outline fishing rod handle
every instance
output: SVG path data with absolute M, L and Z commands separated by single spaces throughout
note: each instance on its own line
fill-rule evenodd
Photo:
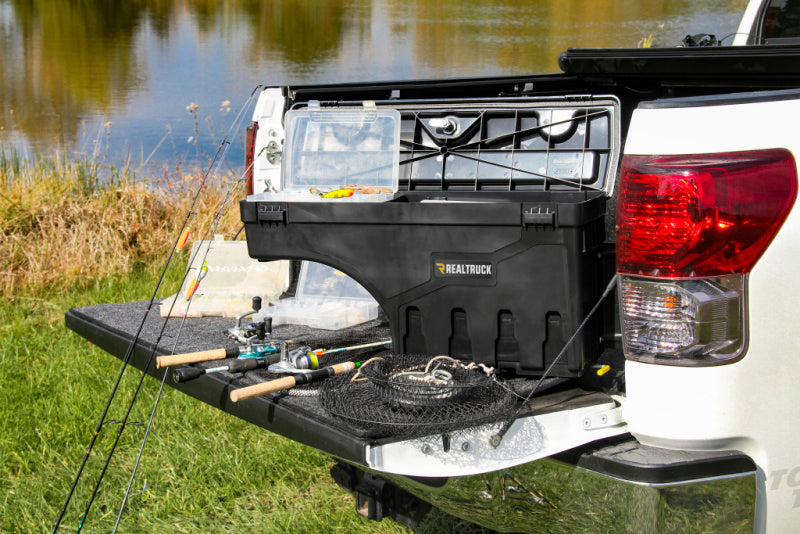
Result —
M 355 369 L 356 364 L 352 362 L 345 362 L 302 374 L 294 375 L 238 389 L 231 391 L 230 396 L 231 401 L 235 402 L 292 388 L 297 385 L 306 383 L 315 379 L 338 375 L 349 371 Z
M 225 349 L 223 348 L 174 355 L 158 356 L 156 366 L 157 369 L 182 364 L 196 363 L 200 362 L 230 358 L 239 356 L 239 347 Z
M 183 367 L 173 371 L 173 380 L 178 383 L 186 382 L 197 378 L 205 374 L 205 369 L 194 367 Z
M 296 384 L 295 376 L 289 376 L 246 387 L 233 390 L 230 394 L 231 401 L 236 402 L 280 391 L 294 387 Z

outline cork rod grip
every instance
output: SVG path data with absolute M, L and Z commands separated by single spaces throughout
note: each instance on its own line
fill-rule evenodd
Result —
M 213 360 L 225 359 L 234 356 L 229 355 L 229 351 L 224 348 L 210 350 L 158 357 L 157 359 L 156 368 L 161 368 L 183 364 L 195 363 Z
M 345 363 L 335 364 L 328 367 L 333 370 L 331 376 L 341 374 L 349 371 L 355 369 L 356 365 L 352 362 L 343 362 Z
M 306 373 L 286 377 L 234 390 L 230 394 L 230 399 L 235 402 L 292 388 L 294 386 L 307 383 L 317 379 L 338 375 L 349 371 L 355 368 L 356 364 L 352 362 L 345 362 Z
M 294 376 L 286 377 L 254 385 L 238 389 L 231 391 L 230 396 L 231 401 L 236 402 L 267 394 L 276 392 L 294 387 L 296 384 L 296 380 Z

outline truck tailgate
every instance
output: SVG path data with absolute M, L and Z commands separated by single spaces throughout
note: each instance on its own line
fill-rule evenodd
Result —
M 536 395 L 496 449 L 488 442 L 503 421 L 472 427 L 467 422 L 464 428 L 449 433 L 406 439 L 389 436 L 376 437 L 333 417 L 324 410 L 316 397 L 273 394 L 235 403 L 229 399 L 230 390 L 263 381 L 267 376 L 265 371 L 250 371 L 238 375 L 225 372 L 205 375 L 188 382 L 176 383 L 170 375 L 166 382 L 172 387 L 208 404 L 247 421 L 351 463 L 378 471 L 407 475 L 428 476 L 458 476 L 492 471 L 532 461 L 597 440 L 626 433 L 618 400 L 599 392 L 588 391 L 568 383 Z M 128 363 L 160 380 L 165 370 L 148 363 L 155 347 L 155 355 L 174 353 L 189 352 L 234 345 L 223 333 L 232 324 L 230 319 L 207 317 L 168 321 L 157 347 L 155 343 L 162 328 L 162 319 L 154 314 L 148 314 Z M 66 326 L 119 359 L 124 358 L 145 314 L 147 302 L 104 304 L 73 309 L 66 313 Z M 278 326 L 273 331 L 273 337 L 302 341 L 313 346 L 336 347 L 356 340 L 378 340 L 388 338 L 388 328 L 374 321 L 340 331 L 317 330 L 302 326 Z M 218 366 L 219 361 L 193 365 Z

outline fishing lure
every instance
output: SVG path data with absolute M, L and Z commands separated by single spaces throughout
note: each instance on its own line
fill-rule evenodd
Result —
M 323 198 L 331 199 L 351 197 L 354 194 L 354 190 L 350 188 L 343 188 L 325 192 L 315 187 L 309 189 L 309 193 L 317 195 Z
M 197 275 L 190 284 L 186 294 L 186 301 L 189 302 L 196 292 L 199 287 L 201 281 L 207 275 L 208 271 L 207 263 L 208 262 L 204 261 Z

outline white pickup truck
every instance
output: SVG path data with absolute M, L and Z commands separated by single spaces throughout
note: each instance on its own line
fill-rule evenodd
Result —
M 564 73 L 515 77 L 268 88 L 261 93 L 248 134 L 247 167 L 252 169 L 250 196 L 240 204 L 251 257 L 263 260 L 290 258 L 325 262 L 351 275 L 375 296 L 387 316 L 395 353 L 443 354 L 492 366 L 511 384 L 547 382 L 506 429 L 502 419 L 409 437 L 365 430 L 328 414 L 305 397 L 264 396 L 237 403 L 227 401 L 229 390 L 257 379 L 221 373 L 171 385 L 232 414 L 326 452 L 340 461 L 331 472 L 340 485 L 355 494 L 358 512 L 376 520 L 389 515 L 412 521 L 429 505 L 492 529 L 518 532 L 796 532 L 800 523 L 800 344 L 792 320 L 800 295 L 795 273 L 800 253 L 800 213 L 793 207 L 797 198 L 800 108 L 800 5 L 790 0 L 760 0 L 749 4 L 732 46 L 720 46 L 712 35 L 687 40 L 704 46 L 644 49 L 568 50 L 558 59 Z M 120 358 L 133 334 L 86 307 L 68 312 L 67 325 Z M 314 179 L 339 192 L 360 185 L 391 190 L 381 201 L 305 198 Z M 364 185 L 361 174 L 337 166 L 355 153 L 359 164 L 387 160 L 387 180 Z M 616 298 L 602 299 L 610 281 L 616 281 Z M 131 362 L 158 376 L 141 355 Z M 326 164 L 303 167 L 307 155 Z

